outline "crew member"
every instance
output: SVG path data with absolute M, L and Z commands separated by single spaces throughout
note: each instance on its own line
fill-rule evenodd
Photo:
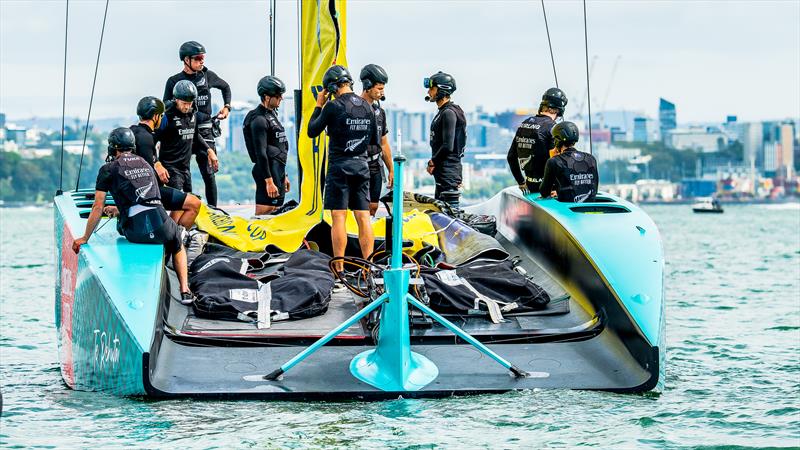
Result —
M 594 200 L 597 193 L 599 180 L 596 160 L 591 154 L 579 151 L 574 148 L 579 138 L 579 130 L 573 122 L 561 122 L 553 127 L 552 131 L 555 147 L 555 155 L 548 160 L 545 166 L 543 180 L 540 187 L 540 191 L 542 198 L 550 197 L 552 190 L 556 191 L 558 201 L 580 203 Z
M 213 120 L 225 120 L 230 113 L 231 91 L 229 84 L 204 65 L 206 51 L 203 45 L 195 41 L 188 41 L 181 45 L 179 52 L 179 56 L 183 64 L 183 70 L 169 78 L 166 83 L 163 99 L 167 101 L 173 98 L 173 90 L 176 83 L 182 80 L 189 80 L 196 86 L 198 93 L 195 103 L 196 109 L 208 117 L 197 125 L 201 135 L 207 146 L 195 145 L 192 150 L 196 156 L 196 160 L 205 185 L 206 202 L 210 205 L 216 206 L 218 199 L 217 187 L 215 179 L 216 165 L 211 163 L 210 158 L 205 149 L 209 147 L 215 149 L 214 137 L 219 135 L 214 132 Z M 212 115 L 211 98 L 211 88 L 219 89 L 223 98 L 224 105 L 216 115 Z
M 384 91 L 385 85 L 388 81 L 388 76 L 383 68 L 375 64 L 368 64 L 361 70 L 360 77 L 363 89 L 361 97 L 373 107 L 376 121 L 377 133 L 380 139 L 380 145 L 369 145 L 367 151 L 368 162 L 370 171 L 369 207 L 370 215 L 374 216 L 378 208 L 380 196 L 383 184 L 383 169 L 381 165 L 381 159 L 388 170 L 387 182 L 391 188 L 393 181 L 393 166 L 390 146 L 388 137 L 387 122 L 384 110 L 379 102 L 385 100 Z
M 286 171 L 288 144 L 285 131 L 277 116 L 277 109 L 282 101 L 282 97 L 286 90 L 285 84 L 275 76 L 265 76 L 257 83 L 257 91 L 261 103 L 254 109 L 248 112 L 243 123 L 243 131 L 246 147 L 253 163 L 252 175 L 256 184 L 255 205 L 255 215 L 268 214 L 283 205 L 285 194 L 290 188 L 290 183 Z
M 363 257 L 368 257 L 373 251 L 374 241 L 369 212 L 369 169 L 366 156 L 368 144 L 379 145 L 375 124 L 375 117 L 371 104 L 352 92 L 353 80 L 348 70 L 340 65 L 334 65 L 327 70 L 323 77 L 323 89 L 317 96 L 317 105 L 309 121 L 307 133 L 312 140 L 326 130 L 329 138 L 329 159 L 324 192 L 324 209 L 331 210 L 332 220 L 332 240 L 334 256 L 343 256 L 347 242 L 346 221 L 347 210 L 352 210 L 358 226 L 359 242 Z M 338 261 L 335 268 L 339 272 L 343 271 L 343 263 Z M 335 94 L 335 99 L 328 102 L 329 93 Z
M 169 173 L 158 159 L 155 144 L 155 130 L 160 127 L 165 109 L 164 103 L 156 97 L 149 96 L 141 99 L 137 106 L 138 123 L 130 127 L 134 134 L 136 147 L 133 152 L 147 161 L 154 169 L 159 180 L 160 195 L 162 204 L 167 211 L 171 211 L 171 215 L 176 222 L 188 230 L 192 227 L 199 210 L 201 202 L 198 197 L 164 185 L 169 179 Z
M 164 117 L 161 126 L 156 131 L 156 141 L 160 143 L 159 160 L 168 173 L 167 185 L 184 192 L 192 192 L 190 168 L 192 150 L 193 146 L 202 147 L 207 154 L 211 167 L 215 172 L 218 168 L 218 162 L 215 152 L 204 140 L 198 130 L 197 123 L 208 119 L 205 114 L 194 110 L 193 103 L 197 96 L 197 90 L 194 84 L 187 80 L 181 80 L 174 85 L 173 92 L 174 101 L 167 101 Z
M 172 255 L 175 269 L 179 280 L 182 304 L 191 304 L 193 300 L 188 284 L 187 256 L 182 243 L 182 228 L 170 219 L 161 203 L 157 179 L 153 168 L 143 158 L 132 153 L 135 147 L 135 138 L 131 129 L 122 127 L 114 130 L 109 134 L 107 163 L 101 167 L 97 176 L 95 197 L 83 236 L 74 241 L 72 248 L 77 253 L 82 245 L 88 242 L 100 221 L 107 193 L 111 192 L 119 212 L 117 229 L 131 242 L 138 243 L 163 244 L 167 252 Z
M 556 118 L 563 117 L 567 100 L 565 93 L 557 88 L 550 88 L 543 94 L 537 115 L 526 118 L 521 124 L 517 130 L 508 152 L 507 159 L 511 172 L 523 194 L 539 191 L 545 165 L 550 156 L 550 151 L 554 146 L 551 131 L 555 123 Z
M 440 71 L 424 79 L 424 87 L 429 90 L 425 101 L 435 102 L 439 110 L 431 123 L 430 132 L 430 142 L 432 154 L 427 166 L 428 173 L 434 176 L 435 184 L 435 198 L 444 201 L 457 208 L 459 204 L 459 189 L 462 183 L 462 160 L 466 143 L 466 120 L 463 110 L 451 101 L 450 97 L 456 91 L 456 80 L 450 75 Z

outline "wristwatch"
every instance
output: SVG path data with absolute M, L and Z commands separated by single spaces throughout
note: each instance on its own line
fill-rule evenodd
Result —
M 226 104 L 222 107 L 225 108 L 230 112 L 231 110 L 231 106 L 228 104 Z

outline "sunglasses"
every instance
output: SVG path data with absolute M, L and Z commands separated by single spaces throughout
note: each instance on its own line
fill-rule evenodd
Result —
M 205 56 L 204 54 L 200 54 L 200 55 L 191 56 L 190 58 L 195 61 L 202 62 L 205 60 Z
M 432 78 L 424 78 L 423 83 L 423 87 L 429 89 L 433 87 L 434 87 L 434 85 L 431 79 Z

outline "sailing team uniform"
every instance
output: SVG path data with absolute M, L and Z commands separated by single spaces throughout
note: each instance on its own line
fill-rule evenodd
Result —
M 370 144 L 367 150 L 367 154 L 370 176 L 369 198 L 371 203 L 376 203 L 379 201 L 384 179 L 384 173 L 382 167 L 382 147 L 380 144 L 382 137 L 388 134 L 386 117 L 384 109 L 377 103 L 372 105 L 375 116 L 379 145 Z
M 261 104 L 246 114 L 243 124 L 243 131 L 246 147 L 251 160 L 254 164 L 252 175 L 256 185 L 255 201 L 257 205 L 278 206 L 283 205 L 285 197 L 285 183 L 288 146 L 285 130 L 279 120 L 275 111 L 266 108 Z M 278 196 L 274 198 L 268 197 L 265 179 L 271 177 L 278 190 Z
M 551 191 L 555 189 L 557 193 L 557 200 L 563 202 L 574 202 L 579 203 L 593 200 L 597 193 L 599 180 L 596 159 L 590 154 L 579 151 L 571 147 L 560 154 L 549 159 L 545 166 L 543 179 L 540 189 L 541 196 L 549 196 Z
M 158 159 L 155 147 L 155 133 L 147 124 L 136 124 L 129 127 L 132 131 L 135 137 L 136 149 L 132 152 L 141 157 L 153 168 Z M 186 199 L 186 193 L 174 188 L 164 185 L 157 177 L 162 205 L 166 210 L 171 211 L 181 210 Z
M 320 135 L 326 128 L 329 139 L 329 156 L 328 169 L 325 180 L 324 209 L 333 210 L 369 211 L 370 170 L 367 160 L 367 149 L 369 145 L 379 145 L 379 139 L 375 123 L 375 115 L 370 104 L 355 93 L 350 92 L 342 95 L 327 103 L 324 108 L 316 107 L 308 123 L 308 136 L 312 138 Z
M 185 80 L 191 81 L 197 89 L 198 93 L 195 103 L 196 110 L 208 117 L 198 123 L 199 133 L 207 145 L 205 146 L 197 145 L 193 146 L 192 151 L 196 156 L 196 160 L 205 185 L 207 204 L 216 205 L 218 198 L 214 172 L 209 167 L 207 148 L 215 149 L 212 121 L 211 94 L 211 88 L 220 89 L 224 104 L 229 105 L 231 101 L 231 90 L 229 84 L 214 72 L 205 67 L 200 71 L 190 75 L 182 71 L 170 77 L 166 82 L 163 100 L 167 101 L 173 99 L 173 88 L 178 81 Z
M 554 146 L 554 141 L 550 131 L 555 124 L 554 120 L 548 116 L 542 114 L 538 114 L 524 120 L 517 130 L 508 152 L 507 159 L 510 169 L 518 185 L 527 185 L 528 192 L 538 192 L 543 178 L 546 163 L 549 158 L 549 152 Z
M 462 167 L 461 162 L 466 144 L 466 119 L 463 110 L 457 105 L 451 102 L 447 102 L 439 108 L 431 124 L 430 133 L 430 144 L 432 151 L 431 159 L 434 164 L 433 175 L 435 182 L 435 198 L 439 200 L 445 200 L 457 206 L 458 202 L 458 189 L 462 182 Z M 455 192 L 455 201 L 444 198 L 442 194 Z
M 207 151 L 209 147 L 200 134 L 197 127 L 197 121 L 207 120 L 208 116 L 192 109 L 186 114 L 180 112 L 174 102 L 169 102 L 163 117 L 161 127 L 156 132 L 156 141 L 161 143 L 159 160 L 169 173 L 170 177 L 166 185 L 185 192 L 192 192 L 190 165 L 193 146 L 199 148 L 203 148 Z
M 171 219 L 162 205 L 156 175 L 149 163 L 139 156 L 127 152 L 118 158 L 102 166 L 97 176 L 95 189 L 104 192 L 111 192 L 119 212 L 117 230 L 131 242 L 163 244 L 171 255 L 179 250 L 182 244 L 180 227 Z

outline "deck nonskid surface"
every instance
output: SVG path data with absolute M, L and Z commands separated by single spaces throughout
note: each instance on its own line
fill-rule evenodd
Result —
M 171 299 L 166 320 L 167 329 L 180 336 L 278 338 L 321 337 L 354 314 L 363 306 L 365 300 L 340 287 L 334 290 L 328 310 L 325 314 L 310 319 L 274 321 L 268 329 L 258 329 L 255 324 L 239 321 L 217 320 L 197 317 L 191 308 L 181 305 L 177 300 L 177 282 L 174 271 L 168 269 Z M 446 317 L 469 333 L 480 335 L 504 335 L 523 334 L 536 329 L 559 329 L 577 326 L 590 320 L 590 315 L 571 299 L 563 288 L 557 283 L 536 263 L 506 241 L 504 242 L 512 256 L 522 256 L 522 265 L 535 282 L 544 288 L 551 297 L 551 302 L 545 310 L 526 313 L 506 315 L 506 322 L 497 324 L 491 322 L 487 316 L 450 315 Z M 443 326 L 435 322 L 431 328 L 413 327 L 411 331 L 412 337 L 432 337 L 453 335 Z M 353 325 L 342 333 L 342 337 L 366 337 L 370 334 L 362 322 Z

